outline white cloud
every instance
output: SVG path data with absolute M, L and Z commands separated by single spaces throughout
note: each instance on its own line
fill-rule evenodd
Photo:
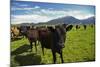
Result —
M 11 10 L 30 10 L 39 9 L 41 7 L 38 6 L 34 6 L 36 7 L 31 8 L 33 7 L 22 7 L 24 8 L 16 7 L 12 7 Z M 26 5 L 20 5 L 23 6 L 28 6 Z
M 61 17 L 67 16 L 67 12 L 65 11 L 59 10 L 61 11 L 55 10 L 51 10 L 41 9 L 40 13 L 41 11 L 41 15 L 42 14 L 49 16 L 50 16 L 54 19 Z
M 85 19 L 89 17 L 94 16 L 93 14 L 86 13 L 82 11 L 76 10 L 67 10 L 69 11 L 65 10 L 67 11 L 61 10 L 59 11 L 55 10 L 48 10 L 42 9 L 41 12 L 45 14 L 54 16 L 55 17 L 61 17 L 68 16 L 72 16 L 78 19 Z
M 36 15 L 15 15 L 17 16 L 12 15 L 13 19 L 11 19 L 11 23 L 13 24 L 26 23 L 31 23 L 34 22 L 32 23 L 45 22 L 51 20 L 52 18 L 46 16 Z
M 41 7 L 40 6 L 36 6 L 33 8 L 37 9 Z
M 78 19 L 86 19 L 86 18 L 94 16 L 93 14 L 85 13 L 81 11 L 75 10 L 74 11 L 70 11 L 66 13 L 70 16 L 72 16 Z
M 76 14 L 78 15 L 74 16 L 75 18 L 80 19 L 85 19 L 93 16 L 95 15 L 89 14 Z
M 78 19 L 85 19 L 89 17 L 94 16 L 93 14 L 89 14 L 88 12 L 88 14 L 81 11 L 75 10 L 71 11 L 73 10 L 68 11 L 70 10 L 63 11 L 65 10 L 58 10 L 60 11 L 56 10 L 50 10 L 46 9 L 42 9 L 39 11 L 34 11 L 33 9 L 33 13 L 30 14 L 30 10 L 29 13 L 27 10 L 27 14 L 23 15 L 12 15 L 12 18 L 11 22 L 14 23 L 31 23 L 31 22 L 35 23 L 42 22 L 46 22 L 50 20 L 62 17 L 67 16 L 72 16 Z M 40 8 L 38 7 L 33 7 L 36 8 Z M 32 9 L 30 8 L 28 8 L 28 9 Z M 25 8 L 24 7 L 24 9 L 25 9 Z M 27 9 L 27 8 L 26 8 L 26 9 Z
M 25 7 L 27 8 L 11 8 L 11 10 L 31 10 L 35 8 L 33 8 Z

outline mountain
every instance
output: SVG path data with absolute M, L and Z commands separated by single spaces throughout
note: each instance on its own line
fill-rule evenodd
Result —
M 21 23 L 20 26 L 27 26 L 34 25 L 34 23 Z
M 81 20 L 81 23 L 84 24 L 95 24 L 95 17 L 93 16 L 94 17 L 90 17 L 86 19 Z
M 52 21 L 48 21 L 48 24 L 59 24 L 63 23 L 68 24 L 94 24 L 95 22 L 95 17 L 94 16 L 86 19 L 80 20 L 75 18 L 71 16 L 66 16 L 61 18 L 50 20 Z
M 77 19 L 71 16 L 65 16 L 67 17 L 57 18 L 59 19 L 54 19 L 50 21 L 47 22 L 49 23 L 53 24 L 51 23 L 56 24 L 62 23 L 69 24 L 75 24 L 80 23 L 80 20 Z
M 75 18 L 75 17 L 70 16 L 66 16 L 64 17 L 63 17 L 51 20 L 47 22 L 41 22 L 36 24 L 34 23 L 22 23 L 18 25 L 20 26 L 24 26 L 37 25 L 37 26 L 40 25 L 52 25 L 65 23 L 66 24 L 95 24 L 95 17 L 94 16 L 92 17 L 88 17 L 90 18 L 80 20 Z

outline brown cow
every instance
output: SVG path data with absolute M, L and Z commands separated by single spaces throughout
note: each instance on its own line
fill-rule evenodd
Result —
M 80 27 L 79 25 L 76 25 L 76 30 L 81 28 Z
M 83 26 L 86 31 L 86 25 L 83 25 Z
M 27 32 L 30 28 L 30 26 L 21 26 L 19 27 L 20 33 L 20 35 L 24 37 L 27 37 Z
M 44 48 L 51 49 L 53 57 L 53 62 L 56 63 L 56 53 L 60 54 L 61 62 L 63 63 L 64 62 L 62 52 L 63 47 L 64 49 L 64 45 L 66 37 L 66 31 L 68 30 L 68 31 L 72 29 L 73 28 L 70 28 L 69 27 L 69 26 L 68 25 L 67 27 L 68 28 L 69 28 L 69 29 L 68 29 L 66 29 L 66 26 L 64 23 L 63 25 L 59 25 L 54 27 L 56 28 L 51 27 L 45 28 L 40 29 L 39 32 L 39 40 L 41 44 L 43 53 L 44 55 Z M 73 27 L 71 26 L 70 27 Z
M 11 38 L 17 38 L 19 36 L 20 32 L 18 28 L 14 26 L 15 27 L 11 27 Z
M 56 63 L 56 53 L 60 54 L 61 59 L 62 63 L 64 62 L 63 59 L 62 50 L 64 47 L 64 45 L 66 37 L 66 31 L 67 31 L 71 30 L 73 26 L 71 25 L 67 26 L 67 29 L 66 26 L 65 24 L 61 25 L 55 26 L 55 28 L 51 27 L 49 27 L 45 28 L 47 27 L 41 27 L 39 28 L 38 26 L 38 29 L 34 29 L 34 28 L 28 30 L 27 36 L 30 43 L 31 49 L 32 52 L 32 43 L 35 42 L 35 47 L 37 52 L 36 42 L 37 40 L 40 41 L 42 49 L 43 54 L 44 56 L 44 48 L 51 49 L 53 57 L 53 62 Z
M 32 52 L 32 45 L 33 47 L 32 43 L 34 42 L 36 51 L 37 53 L 37 49 L 36 44 L 39 37 L 38 30 L 33 28 L 31 30 L 30 28 L 27 32 L 27 37 L 30 43 L 31 50 Z

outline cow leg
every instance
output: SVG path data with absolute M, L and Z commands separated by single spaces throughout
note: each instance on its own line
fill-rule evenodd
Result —
M 44 57 L 44 47 L 42 45 L 42 51 Z
M 36 42 L 35 40 L 35 46 L 36 52 L 37 54 L 37 49 Z
M 31 51 L 32 53 L 32 46 L 33 48 L 32 42 L 30 42 Z
M 24 39 L 24 35 L 22 35 L 23 40 Z
M 56 51 L 55 53 L 52 49 L 53 58 L 53 62 L 55 65 L 56 61 Z
M 62 51 L 61 49 L 60 54 L 61 62 L 64 63 L 62 52 Z
M 37 42 L 36 40 L 37 46 L 39 44 L 38 40 Z

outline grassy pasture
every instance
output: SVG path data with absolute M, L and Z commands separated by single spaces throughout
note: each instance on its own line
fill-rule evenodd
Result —
M 63 50 L 63 54 L 64 62 L 67 63 L 76 62 L 80 62 L 95 61 L 95 31 L 94 27 L 92 28 L 88 25 L 86 30 L 83 29 L 83 26 L 81 26 L 81 28 L 77 30 L 76 29 L 75 27 L 70 31 L 67 32 L 66 35 L 67 36 L 65 44 L 65 48 Z M 35 48 L 33 45 L 33 50 L 34 51 L 30 52 L 30 48 L 28 40 L 26 38 L 22 38 L 22 39 L 19 38 L 14 41 L 11 41 L 11 65 L 12 67 L 19 66 L 34 65 L 47 64 L 51 64 L 53 63 L 52 54 L 51 50 L 47 49 L 43 50 L 45 51 L 45 55 L 43 57 L 42 50 L 40 44 L 37 45 L 38 50 L 36 54 Z M 59 57 L 60 57 L 58 53 L 57 56 L 57 63 L 61 63 L 61 61 Z

